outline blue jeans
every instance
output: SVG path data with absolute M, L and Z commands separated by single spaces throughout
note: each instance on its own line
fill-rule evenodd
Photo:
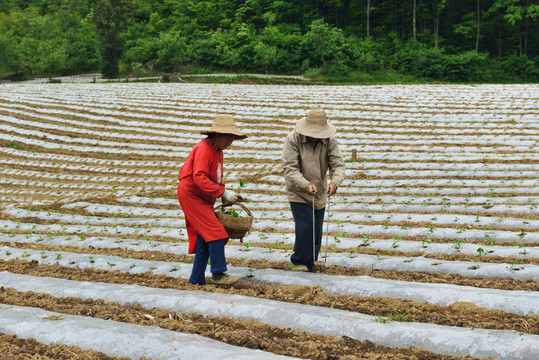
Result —
M 195 256 L 193 264 L 192 271 L 189 281 L 194 284 L 204 285 L 206 284 L 205 275 L 208 259 L 210 259 L 210 269 L 211 273 L 219 273 L 226 272 L 227 270 L 225 255 L 224 251 L 225 243 L 225 239 L 223 239 L 207 242 L 197 234 L 197 240 Z
M 312 205 L 304 203 L 294 202 L 290 202 L 291 209 L 295 224 L 295 235 L 294 252 L 291 257 L 291 262 L 295 265 L 305 265 L 311 272 L 313 271 L 314 263 L 318 258 L 322 240 L 322 236 L 325 208 L 314 211 L 315 231 L 315 247 L 314 251 L 315 255 L 313 261 L 313 210 Z

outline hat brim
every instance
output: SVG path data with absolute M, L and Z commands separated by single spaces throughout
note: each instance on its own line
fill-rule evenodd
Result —
M 235 135 L 236 139 L 240 140 L 242 139 L 246 139 L 248 136 L 237 131 L 223 132 L 225 131 L 213 131 L 207 130 L 209 131 L 202 131 L 199 133 L 204 135 L 215 134 L 224 134 Z
M 335 126 L 328 121 L 326 125 L 317 127 L 307 124 L 307 117 L 303 117 L 296 123 L 295 130 L 300 134 L 306 136 L 320 139 L 329 138 L 336 134 L 336 130 Z

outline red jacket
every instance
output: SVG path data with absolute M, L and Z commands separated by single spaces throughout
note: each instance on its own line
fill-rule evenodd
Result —
M 178 200 L 184 213 L 189 242 L 189 254 L 195 253 L 196 247 L 196 234 L 200 235 L 206 242 L 222 239 L 228 240 L 228 235 L 222 224 L 218 220 L 214 213 L 214 206 L 217 199 L 222 196 L 225 190 L 225 186 L 222 182 L 223 174 L 223 152 L 216 149 L 209 140 L 205 139 L 195 145 L 181 169 L 178 178 L 180 182 L 177 188 Z

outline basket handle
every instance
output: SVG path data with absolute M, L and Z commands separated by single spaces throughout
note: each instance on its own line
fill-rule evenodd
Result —
M 239 202 L 234 202 L 236 203 L 223 204 L 217 205 L 214 209 L 214 210 L 218 210 L 220 208 L 229 207 L 235 205 L 239 206 L 240 207 L 247 212 L 247 214 L 251 217 L 253 216 L 249 209 L 246 206 Z

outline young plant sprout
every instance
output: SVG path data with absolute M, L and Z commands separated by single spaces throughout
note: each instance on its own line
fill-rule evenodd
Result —
M 244 242 L 244 245 L 245 249 L 240 249 L 240 251 L 249 251 L 250 246 L 251 248 L 252 242 L 251 240 Z
M 523 250 L 520 252 L 522 255 L 526 255 L 527 254 L 526 250 L 527 244 L 521 242 L 517 242 L 516 244 L 520 250 L 521 249 Z
M 516 266 L 518 265 L 521 263 L 521 259 L 515 259 L 511 264 L 510 269 L 511 271 L 516 270 L 518 270 L 521 269 Z
M 423 248 L 427 248 L 427 245 L 424 244 L 431 244 L 432 242 L 433 241 L 429 238 L 425 239 L 427 240 L 422 241 L 421 247 Z

